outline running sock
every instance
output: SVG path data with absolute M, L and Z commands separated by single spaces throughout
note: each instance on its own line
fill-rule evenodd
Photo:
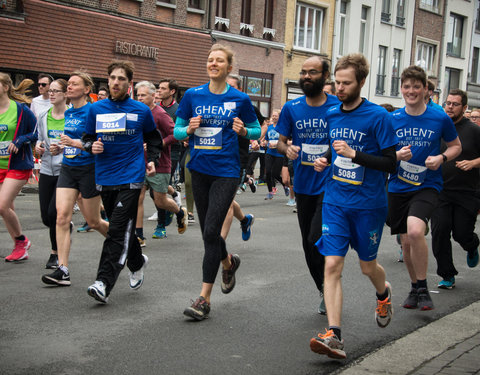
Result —
M 412 281 L 411 286 L 411 288 L 414 289 L 418 289 L 418 285 L 417 282 L 413 283 Z
M 341 328 L 336 326 L 329 326 L 329 330 L 333 330 L 333 331 L 335 335 L 338 339 L 339 340 L 341 341 Z
M 427 283 L 426 279 L 422 280 L 417 280 L 417 289 L 424 288 L 426 289 L 427 287 Z
M 181 221 L 183 219 L 184 215 L 184 211 L 180 208 L 178 213 L 176 214 L 177 216 L 177 221 Z
M 178 194 L 175 190 L 173 194 L 171 194 L 172 198 L 176 198 Z
M 62 264 L 62 265 L 59 266 L 59 269 L 63 272 L 65 273 L 63 274 L 69 275 L 69 272 L 68 267 L 67 267 Z
M 241 221 L 240 219 L 240 223 L 246 225 L 248 222 L 248 220 L 246 216 L 244 216 L 244 217 Z
M 25 241 L 25 239 L 26 239 L 24 235 L 23 234 L 18 237 L 15 237 L 15 239 L 21 241 Z
M 143 227 L 141 228 L 137 228 L 135 229 L 136 235 L 136 236 L 141 238 L 142 239 L 144 238 L 143 231 Z
M 388 298 L 388 289 L 386 288 L 383 294 L 380 294 L 376 293 L 377 298 L 379 301 L 383 301 Z

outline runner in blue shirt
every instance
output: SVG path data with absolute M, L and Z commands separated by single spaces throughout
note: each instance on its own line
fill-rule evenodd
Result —
M 325 94 L 323 90 L 325 81 L 329 76 L 329 63 L 320 57 L 316 56 L 307 59 L 304 63 L 301 70 L 299 84 L 306 95 L 288 102 L 283 106 L 276 129 L 280 135 L 277 150 L 293 161 L 294 173 L 294 189 L 297 202 L 297 211 L 303 247 L 308 268 L 320 294 L 321 299 L 318 312 L 322 314 L 326 313 L 323 297 L 324 256 L 318 252 L 315 244 L 321 236 L 322 224 L 322 205 L 326 178 L 329 174 L 329 168 L 320 173 L 315 171 L 313 165 L 316 158 L 323 156 L 329 147 L 327 125 L 325 117 L 328 109 L 340 102 L 335 96 Z M 291 145 L 288 144 L 288 138 L 292 138 Z
M 273 110 L 271 118 L 272 122 L 268 127 L 264 138 L 267 149 L 265 157 L 265 167 L 268 191 L 265 200 L 272 200 L 276 192 L 276 181 L 280 182 L 284 189 L 286 196 L 289 196 L 290 191 L 288 186 L 284 185 L 281 175 L 283 165 L 284 157 L 282 154 L 277 151 L 277 146 L 280 134 L 278 132 L 276 128 L 281 111 L 279 110 Z
M 149 176 L 155 175 L 155 162 L 158 158 L 162 145 L 162 136 L 156 128 L 150 108 L 144 104 L 131 99 L 127 93 L 133 78 L 134 67 L 132 62 L 117 60 L 108 65 L 108 84 L 110 92 L 110 98 L 94 103 L 91 108 L 87 120 L 85 134 L 82 138 L 85 149 L 95 155 L 95 176 L 97 188 L 100 192 L 107 216 L 110 223 L 107 237 L 104 242 L 96 280 L 87 290 L 89 295 L 100 302 L 106 303 L 120 273 L 126 263 L 130 271 L 129 276 L 130 288 L 136 290 L 142 286 L 144 279 L 144 271 L 148 262 L 147 256 L 143 254 L 135 233 L 135 226 L 140 193 L 145 177 L 145 169 Z M 147 164 L 145 167 L 144 141 L 147 145 Z
M 86 121 L 91 104 L 89 94 L 93 91 L 94 83 L 88 74 L 82 71 L 77 71 L 72 73 L 68 81 L 67 96 L 73 106 L 64 112 L 65 124 L 63 134 L 50 144 L 50 151 L 53 156 L 63 153 L 62 164 L 57 184 L 56 197 L 56 231 L 58 262 L 59 266 L 53 273 L 42 275 L 42 281 L 47 284 L 58 286 L 67 286 L 71 285 L 68 263 L 71 244 L 71 232 L 73 227 L 72 218 L 73 208 L 80 194 L 82 198 L 80 208 L 89 226 L 106 236 L 108 228 L 108 223 L 101 219 L 100 211 L 101 199 L 95 185 L 95 166 L 93 156 L 84 150 L 81 140 L 82 135 L 85 131 Z
M 401 89 L 406 105 L 392 114 L 393 127 L 399 140 L 397 155 L 399 161 L 397 171 L 390 176 L 388 187 L 389 219 L 392 234 L 400 234 L 404 260 L 411 282 L 411 291 L 403 304 L 403 308 L 426 310 L 430 310 L 435 307 L 428 291 L 426 278 L 428 262 L 428 247 L 425 237 L 426 226 L 438 201 L 438 196 L 443 183 L 440 165 L 455 158 L 461 153 L 461 145 L 453 123 L 449 116 L 444 112 L 426 105 L 424 100 L 428 90 L 426 74 L 422 68 L 415 66 L 410 66 L 403 71 L 401 77 Z M 448 147 L 444 153 L 439 152 L 442 138 Z
M 187 90 L 179 106 L 174 133 L 175 139 L 182 140 L 188 137 L 191 154 L 191 159 L 187 165 L 192 175 L 192 188 L 201 228 L 205 251 L 203 262 L 203 281 L 200 295 L 193 304 L 185 309 L 184 314 L 197 320 L 204 320 L 210 312 L 210 295 L 221 262 L 223 267 L 222 276 L 222 293 L 230 293 L 235 285 L 235 273 L 241 262 L 237 254 L 227 254 L 225 241 L 221 236 L 222 225 L 236 192 L 240 176 L 240 164 L 238 134 L 249 139 L 258 139 L 260 135 L 260 126 L 249 97 L 228 85 L 226 80 L 233 67 L 233 52 L 227 47 L 220 44 L 216 44 L 210 49 L 207 62 L 207 70 L 210 80 L 207 84 Z
M 394 173 L 396 164 L 395 147 L 397 143 L 388 112 L 379 106 L 368 101 L 360 96 L 361 89 L 365 83 L 369 68 L 367 60 L 360 54 L 353 54 L 342 57 L 337 63 L 335 69 L 335 78 L 337 94 L 342 103 L 329 109 L 326 116 L 331 152 L 331 165 L 325 193 L 322 215 L 322 235 L 317 243 L 319 250 L 325 257 L 324 295 L 329 326 L 325 334 L 320 334 L 310 340 L 311 351 L 340 359 L 346 358 L 343 341 L 341 336 L 342 290 L 341 278 L 345 257 L 350 246 L 357 251 L 361 270 L 364 275 L 368 276 L 376 290 L 377 298 L 375 314 L 377 325 L 383 328 L 390 323 L 393 313 L 391 302 L 391 286 L 386 280 L 385 270 L 376 260 L 387 211 L 385 184 L 385 172 Z M 329 157 L 320 157 L 314 161 L 315 170 L 322 172 L 326 168 Z

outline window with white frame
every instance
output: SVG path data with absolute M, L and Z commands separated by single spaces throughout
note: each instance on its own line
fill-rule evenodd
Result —
M 390 22 L 391 16 L 391 0 L 382 0 L 382 6 L 381 17 L 381 21 L 386 22 Z
M 204 1 L 206 0 L 189 0 L 188 3 L 188 8 L 202 10 L 204 10 L 205 6 Z
M 346 28 L 347 6 L 347 1 L 342 0 L 340 3 L 340 9 L 339 13 L 340 17 L 340 24 L 339 29 L 340 27 L 339 33 L 340 31 L 339 42 L 339 46 L 338 55 L 343 56 L 345 52 L 345 46 Z
M 475 31 L 479 33 L 480 33 L 480 5 L 477 9 L 476 15 L 475 26 Z
M 321 46 L 323 22 L 324 10 L 321 8 L 301 3 L 297 3 L 297 8 L 295 24 L 294 45 L 297 48 L 315 51 L 320 51 Z
M 460 87 L 460 82 L 461 70 L 456 69 L 447 67 L 446 66 L 445 71 L 444 92 L 448 94 L 452 89 L 456 89 Z
M 402 28 L 405 24 L 405 16 L 406 0 L 398 0 L 397 3 L 396 23 L 397 26 L 402 26 Z
M 393 51 L 392 64 L 391 85 L 391 96 L 398 96 L 399 94 L 400 80 L 400 75 L 401 55 L 402 51 L 398 49 L 394 49 Z
M 423 9 L 431 11 L 437 13 L 439 13 L 440 7 L 440 0 L 420 0 L 420 4 L 419 5 L 421 9 Z
M 462 41 L 464 21 L 464 17 L 451 13 L 449 19 L 448 31 L 447 38 L 447 54 L 457 57 L 461 57 L 462 47 Z
M 436 58 L 436 52 L 437 46 L 423 41 L 417 41 L 415 65 L 419 66 L 425 70 L 429 76 L 436 76 L 435 62 Z
M 379 95 L 383 95 L 385 92 L 385 79 L 386 75 L 385 72 L 385 68 L 387 52 L 387 47 L 385 46 L 379 46 L 379 53 L 377 61 L 377 73 L 376 90 L 376 94 Z
M 470 81 L 474 83 L 477 83 L 478 79 L 479 65 L 479 61 L 480 49 L 476 47 L 473 48 L 472 58 L 472 62 L 470 76 Z
M 227 16 L 227 0 L 217 0 L 216 3 L 215 27 L 217 30 L 226 32 L 229 28 L 230 20 Z
M 365 6 L 362 6 L 360 24 L 360 31 L 359 46 L 359 50 L 362 54 L 366 54 L 367 52 L 368 29 L 368 24 L 369 8 Z
M 240 33 L 243 35 L 248 36 L 252 36 L 253 34 L 253 26 L 251 23 L 251 0 L 242 0 L 241 13 Z

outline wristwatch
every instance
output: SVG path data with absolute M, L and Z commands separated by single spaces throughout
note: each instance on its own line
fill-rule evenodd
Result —
M 446 155 L 442 153 L 443 161 L 443 163 L 445 163 L 449 160 L 448 159 Z

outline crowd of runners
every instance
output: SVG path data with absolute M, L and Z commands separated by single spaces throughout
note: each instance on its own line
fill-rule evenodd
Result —
M 318 56 L 307 58 L 301 67 L 299 85 L 305 95 L 288 102 L 265 118 L 241 89 L 241 80 L 232 74 L 234 54 L 229 47 L 215 43 L 209 52 L 206 67 L 209 82 L 186 91 L 179 104 L 174 100 L 179 87 L 173 78 L 161 80 L 158 86 L 146 80 L 135 84 L 136 101 L 129 94 L 135 69 L 130 61 L 114 60 L 107 68 L 108 88 L 98 88 L 97 101 L 91 103 L 95 85 L 86 71 L 74 71 L 66 81 L 42 73 L 38 78 L 39 96 L 31 100 L 26 94 L 33 81 L 27 79 L 15 87 L 7 74 L 0 72 L 0 214 L 14 243 L 13 251 L 4 259 L 8 262 L 26 261 L 31 242 L 25 235 L 14 209 L 14 200 L 31 175 L 35 156 L 40 158 L 39 199 L 42 223 L 49 229 L 51 248 L 42 282 L 54 286 L 71 286 L 69 257 L 73 227 L 72 214 L 77 204 L 86 221 L 79 231 L 98 231 L 104 238 L 97 276 L 87 290 L 89 297 L 106 304 L 122 268 L 128 266 L 130 288 L 140 289 L 149 258 L 141 252 L 146 243 L 143 224 L 146 191 L 154 201 L 156 226 L 152 238 L 166 238 L 168 226 L 175 216 L 179 235 L 198 219 L 204 246 L 200 294 L 184 311 L 185 316 L 201 321 L 210 315 L 212 287 L 221 268 L 221 291 L 227 295 L 234 289 L 241 256 L 227 252 L 226 240 L 234 217 L 239 221 L 244 242 L 250 239 L 255 217 L 244 213 L 234 197 L 249 188 L 255 194 L 258 185 L 266 184 L 268 191 L 265 200 L 272 200 L 281 188 L 297 215 L 307 267 L 318 290 L 317 313 L 326 314 L 329 326 L 310 341 L 311 351 L 339 359 L 346 358 L 341 330 L 343 297 L 341 278 L 346 254 L 350 247 L 357 252 L 361 272 L 369 278 L 376 293 L 375 318 L 378 327 L 387 328 L 393 316 L 392 289 L 384 269 L 376 260 L 385 223 L 398 238 L 411 287 L 402 307 L 427 311 L 435 308 L 427 286 L 428 246 L 426 239 L 430 221 L 433 253 L 437 263 L 438 288 L 454 289 L 457 272 L 453 263 L 451 237 L 466 251 L 466 262 L 471 269 L 479 263 L 479 241 L 474 229 L 479 208 L 480 127 L 464 116 L 467 112 L 473 121 L 480 119 L 480 111 L 468 110 L 466 93 L 456 88 L 449 93 L 443 108 L 431 101 L 432 88 L 423 69 L 410 65 L 401 74 L 401 90 L 406 106 L 396 109 L 378 105 L 360 96 L 370 70 L 368 62 L 361 53 L 341 57 L 334 68 L 334 82 L 328 82 L 331 76 L 329 62 Z M 178 190 L 178 173 L 184 186 L 185 207 Z M 254 175 L 259 161 L 259 176 Z

